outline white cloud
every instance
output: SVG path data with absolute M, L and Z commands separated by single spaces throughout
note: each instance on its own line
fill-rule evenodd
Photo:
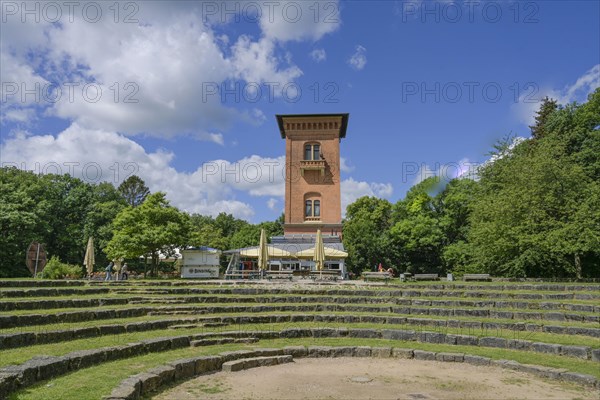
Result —
M 270 210 L 275 211 L 276 208 L 279 200 L 275 198 L 270 198 L 267 202 L 267 206 Z
M 245 158 L 236 162 L 217 160 L 205 163 L 192 173 L 180 172 L 171 166 L 174 154 L 166 151 L 146 152 L 143 147 L 123 135 L 104 130 L 90 130 L 75 123 L 55 137 L 51 135 L 30 136 L 21 132 L 8 139 L 0 146 L 3 165 L 10 165 L 43 173 L 68 173 L 87 182 L 109 181 L 116 185 L 131 174 L 136 174 L 144 180 L 152 192 L 165 191 L 172 204 L 186 211 L 216 216 L 220 212 L 231 213 L 240 218 L 249 219 L 254 215 L 254 209 L 250 204 L 236 200 L 236 191 L 246 192 L 254 196 L 283 196 L 283 158 L 272 159 L 255 156 Z
M 322 0 L 320 1 L 285 1 L 271 2 L 272 9 L 265 2 L 260 21 L 260 26 L 266 38 L 283 42 L 288 41 L 293 41 L 308 40 L 317 41 L 326 34 L 336 31 L 341 24 L 339 0 Z
M 251 83 L 262 84 L 266 82 L 272 83 L 276 83 L 282 86 L 294 81 L 297 78 L 302 75 L 302 71 L 296 66 L 291 66 L 286 69 L 280 70 L 278 67 L 279 63 L 274 54 L 275 43 L 267 38 L 262 38 L 257 42 L 253 42 L 249 36 L 241 35 L 232 48 L 232 63 L 237 77 Z M 274 90 L 275 95 L 282 93 L 280 90 Z
M 352 172 L 355 168 L 355 167 L 348 164 L 348 160 L 346 158 L 342 157 L 340 157 L 340 171 L 343 172 L 347 173 Z
M 32 67 L 14 57 L 13 55 L 2 50 L 0 54 L 2 61 L 2 67 L 0 70 L 0 97 L 2 105 L 0 109 L 0 123 L 7 121 L 19 122 L 26 125 L 36 119 L 36 112 L 35 108 L 41 98 L 41 92 L 43 87 L 48 84 L 48 81 L 36 74 Z
M 86 129 L 103 129 L 129 135 L 144 134 L 165 137 L 183 134 L 220 144 L 224 143 L 223 133 L 237 121 L 260 125 L 264 120 L 264 114 L 251 103 L 228 106 L 223 104 L 221 92 L 229 82 L 269 84 L 284 86 L 302 75 L 301 69 L 293 64 L 291 52 L 284 50 L 280 44 L 292 40 L 317 40 L 340 26 L 337 1 L 301 3 L 302 18 L 296 22 L 293 11 L 298 2 L 257 3 L 262 10 L 257 22 L 263 34 L 256 40 L 243 33 L 231 38 L 217 31 L 223 25 L 239 20 L 239 15 L 232 17 L 226 9 L 237 9 L 240 14 L 247 12 L 240 2 L 226 1 L 217 3 L 177 2 L 143 2 L 133 16 L 139 23 L 114 23 L 112 3 L 101 3 L 103 17 L 97 24 L 86 21 L 81 12 L 65 13 L 59 24 L 34 23 L 32 18 L 22 24 L 20 15 L 9 15 L 3 25 L 1 43 L 3 65 L 2 79 L 30 84 L 38 80 L 50 83 L 62 89 L 63 94 L 56 103 L 44 101 L 39 104 L 18 104 L 3 113 L 3 120 L 21 122 L 32 117 L 33 113 L 13 110 L 38 105 L 36 112 L 40 115 L 52 115 L 73 122 Z M 85 84 L 93 84 L 86 97 L 80 92 Z M 206 6 L 217 7 L 216 14 L 208 15 Z M 70 85 L 76 85 L 73 99 L 68 93 Z M 281 90 L 274 90 L 275 96 L 281 96 Z
M 355 53 L 352 55 L 348 61 L 348 64 L 354 69 L 359 71 L 364 69 L 367 63 L 366 48 L 357 44 Z
M 314 50 L 310 52 L 310 56 L 314 61 L 318 63 L 322 61 L 325 61 L 327 56 L 326 53 L 327 52 L 323 49 L 314 49 Z
M 538 111 L 543 98 L 548 97 L 557 100 L 559 104 L 565 105 L 572 102 L 576 101 L 581 103 L 587 101 L 587 95 L 600 86 L 600 64 L 597 64 L 587 71 L 571 85 L 567 85 L 562 89 L 556 89 L 547 87 L 539 88 L 536 87 L 524 88 L 523 92 L 519 97 L 518 102 L 512 105 L 512 112 L 520 122 L 529 126 L 534 124 L 536 112 Z
M 31 108 L 12 108 L 5 106 L 2 111 L 2 115 L 0 117 L 0 124 L 4 121 L 9 121 L 21 123 L 21 124 L 26 126 L 36 119 L 36 113 L 35 109 Z
M 384 198 L 390 198 L 393 193 L 393 186 L 388 183 L 372 183 L 361 181 L 356 181 L 352 177 L 341 182 L 341 199 L 342 211 L 344 215 L 347 206 L 355 201 L 359 198 L 365 196 L 374 196 Z

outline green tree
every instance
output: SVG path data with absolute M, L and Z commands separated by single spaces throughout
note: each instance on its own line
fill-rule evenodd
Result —
M 436 196 L 435 200 L 439 214 L 439 225 L 443 232 L 443 247 L 441 256 L 445 270 L 461 274 L 467 272 L 476 272 L 472 267 L 470 248 L 468 244 L 468 235 L 470 228 L 470 217 L 472 210 L 472 204 L 477 195 L 478 183 L 472 179 L 464 178 L 452 179 L 443 191 Z
M 144 201 L 150 193 L 150 192 L 144 181 L 136 175 L 132 175 L 125 180 L 119 185 L 118 190 L 121 194 L 127 203 L 133 207 L 136 207 L 143 203 Z
M 185 247 L 190 242 L 190 225 L 189 216 L 170 205 L 161 191 L 148 196 L 144 202 L 138 207 L 127 207 L 118 214 L 113 223 L 113 236 L 104 250 L 111 259 L 128 258 L 136 258 L 140 256 L 149 254 L 152 259 L 153 272 L 157 271 L 159 260 L 159 251 L 168 256 L 174 253 L 175 248 Z
M 598 174 L 600 163 L 600 153 L 594 150 L 600 149 L 600 139 L 597 128 L 600 123 L 600 90 L 596 90 L 583 105 L 572 104 L 559 108 L 547 116 L 542 127 L 544 135 L 535 141 L 525 141 L 513 147 L 509 153 L 481 169 L 480 193 L 474 202 L 469 235 L 474 264 L 477 269 L 497 275 L 523 277 L 598 276 L 600 269 L 600 194 Z
M 195 226 L 192 229 L 190 244 L 194 246 L 206 246 L 222 250 L 226 250 L 229 242 L 223 235 L 221 230 L 210 223 L 205 223 L 199 227 Z
M 46 189 L 43 195 L 39 197 L 40 206 L 44 208 L 44 223 L 48 230 L 44 240 L 48 254 L 57 256 L 68 264 L 81 264 L 84 256 L 87 239 L 85 235 L 85 219 L 93 201 L 93 185 L 66 174 L 62 175 L 49 174 L 40 176 L 40 184 Z
M 546 96 L 542 101 L 542 103 L 535 117 L 535 124 L 529 127 L 531 130 L 531 134 L 534 139 L 539 139 L 543 137 L 546 133 L 546 124 L 549 117 L 558 109 L 557 101 Z
M 390 230 L 391 245 L 399 257 L 400 268 L 412 273 L 429 272 L 441 272 L 443 268 L 441 257 L 442 248 L 445 242 L 443 230 L 439 218 L 439 211 L 436 207 L 435 196 L 443 188 L 439 177 L 430 177 L 411 188 L 404 199 L 394 205 L 392 218 L 393 224 Z
M 90 237 L 94 237 L 96 252 L 96 266 L 105 266 L 109 261 L 105 254 L 98 250 L 106 247 L 113 235 L 113 228 L 112 223 L 115 218 L 127 205 L 126 201 L 112 184 L 104 182 L 93 187 L 93 201 L 85 217 L 84 236 L 85 241 Z
M 240 229 L 231 236 L 230 245 L 232 249 L 256 246 L 259 244 L 261 227 L 259 225 L 247 224 Z
M 390 250 L 388 232 L 390 225 L 392 206 L 389 201 L 373 197 L 361 197 L 347 207 L 346 215 L 343 228 L 343 243 L 349 255 L 346 261 L 350 270 L 357 274 L 366 269 L 370 269 L 382 262 L 386 267 L 396 266 L 396 255 Z
M 25 265 L 26 250 L 33 240 L 44 242 L 47 229 L 44 222 L 44 207 L 38 203 L 37 199 L 42 189 L 37 175 L 9 167 L 0 169 L 0 277 L 14 277 L 31 275 Z

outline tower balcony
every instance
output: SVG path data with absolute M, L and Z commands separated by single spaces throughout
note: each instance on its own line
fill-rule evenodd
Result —
M 322 176 L 324 176 L 325 172 L 326 164 L 325 160 L 302 160 L 300 163 L 300 167 L 301 175 L 304 176 L 304 171 L 309 170 L 316 170 L 320 171 Z

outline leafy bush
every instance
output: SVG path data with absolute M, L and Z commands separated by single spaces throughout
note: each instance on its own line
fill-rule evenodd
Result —
M 41 278 L 46 279 L 74 279 L 81 278 L 83 274 L 83 271 L 81 267 L 77 265 L 71 265 L 61 262 L 57 256 L 53 256 L 47 264 L 41 274 Z

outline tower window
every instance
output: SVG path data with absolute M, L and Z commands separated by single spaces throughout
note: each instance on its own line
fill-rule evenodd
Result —
M 313 215 L 312 206 L 312 202 L 311 200 L 307 200 L 305 203 L 305 216 L 308 217 L 312 217 Z
M 305 217 L 308 218 L 320 218 L 321 215 L 320 210 L 321 207 L 320 200 L 306 200 L 305 203 Z
M 320 160 L 321 153 L 320 150 L 320 145 L 318 144 L 306 144 L 305 146 L 304 159 L 306 161 L 316 161 Z

